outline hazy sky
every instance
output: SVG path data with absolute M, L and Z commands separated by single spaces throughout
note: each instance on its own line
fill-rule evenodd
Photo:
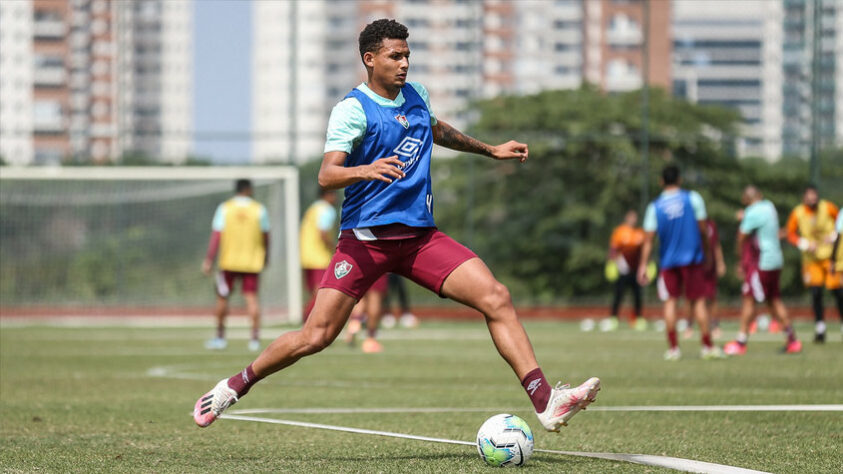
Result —
M 248 136 L 251 126 L 250 100 L 251 96 L 251 2 L 240 0 L 199 0 L 193 2 L 194 8 L 194 128 L 197 133 L 194 139 L 194 154 L 201 157 L 210 157 L 217 163 L 246 162 L 250 157 L 251 151 Z M 214 138 L 212 133 L 221 131 L 230 135 L 224 139 Z

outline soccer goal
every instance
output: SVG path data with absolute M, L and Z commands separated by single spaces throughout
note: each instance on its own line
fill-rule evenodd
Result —
M 298 171 L 293 167 L 270 167 L 56 167 L 32 168 L 0 167 L 0 305 L 6 313 L 18 308 L 43 308 L 54 312 L 133 314 L 209 314 L 214 301 L 213 280 L 200 272 L 207 246 L 216 205 L 233 196 L 235 179 L 246 178 L 253 180 L 255 198 L 266 206 L 270 219 L 270 263 L 261 276 L 260 293 L 265 321 L 301 321 L 301 274 L 298 255 L 299 198 Z M 234 307 L 241 301 L 237 295 L 232 301 Z

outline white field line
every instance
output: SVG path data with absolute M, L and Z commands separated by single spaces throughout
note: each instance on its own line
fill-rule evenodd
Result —
M 589 406 L 587 411 L 628 412 L 843 412 L 843 405 L 837 404 L 803 404 L 801 405 L 714 405 L 678 406 Z M 365 408 L 354 407 L 350 408 L 262 408 L 233 410 L 228 413 L 239 415 L 268 414 L 376 414 L 409 413 L 460 413 L 483 412 L 508 412 L 519 411 L 519 408 L 509 407 L 486 408 L 468 407 L 464 408 L 452 407 L 393 407 Z
M 668 468 L 687 472 L 717 474 L 745 474 L 763 472 L 725 465 L 672 457 L 636 454 L 612 453 L 595 453 L 536 449 L 535 452 L 602 459 L 614 461 L 620 461 L 652 466 Z M 301 427 L 389 437 L 422 441 L 470 446 L 477 446 L 474 442 L 446 439 L 375 430 L 294 421 L 229 414 L 224 414 L 219 418 L 243 421 L 277 424 Z

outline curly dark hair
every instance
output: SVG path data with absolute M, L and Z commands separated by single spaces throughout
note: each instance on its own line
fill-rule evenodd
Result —
M 391 19 L 379 19 L 367 25 L 361 32 L 358 39 L 359 45 L 359 51 L 362 59 L 366 52 L 377 53 L 380 49 L 384 39 L 393 39 L 406 40 L 409 35 L 407 27 L 396 21 Z

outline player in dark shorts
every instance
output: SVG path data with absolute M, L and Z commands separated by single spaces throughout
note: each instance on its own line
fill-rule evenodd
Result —
M 514 141 L 492 146 L 465 135 L 432 115 L 427 92 L 422 85 L 406 82 L 409 63 L 408 30 L 397 21 L 382 19 L 367 25 L 359 36 L 359 51 L 369 79 L 355 88 L 333 110 L 329 122 L 325 152 L 318 180 L 323 189 L 346 188 L 341 215 L 341 234 L 336 251 L 322 281 L 311 314 L 301 330 L 284 333 L 242 371 L 224 380 L 196 401 L 193 420 L 201 427 L 210 425 L 227 407 L 241 399 L 257 381 L 329 346 L 343 328 L 354 304 L 383 273 L 395 272 L 440 295 L 470 306 L 484 314 L 494 345 L 519 378 L 545 430 L 556 431 L 581 409 L 594 401 L 601 382 L 593 377 L 577 387 L 550 386 L 540 369 L 528 337 L 517 316 L 508 291 L 474 253 L 437 229 L 433 219 L 433 195 L 429 168 L 433 143 L 459 151 L 480 154 L 498 160 L 528 160 L 528 145 Z
M 713 344 L 708 327 L 709 319 L 704 298 L 704 270 L 711 257 L 707 252 L 708 247 L 705 220 L 707 216 L 704 201 L 698 193 L 682 189 L 679 168 L 669 164 L 663 169 L 661 179 L 663 191 L 659 197 L 648 205 L 643 224 L 645 238 L 637 275 L 640 284 L 644 285 L 650 282 L 645 268 L 652 251 L 654 235 L 659 235 L 659 258 L 661 270 L 658 279 L 658 290 L 660 298 L 664 301 L 664 315 L 669 348 L 664 356 L 665 360 L 675 361 L 681 359 L 676 330 L 678 300 L 683 294 L 691 306 L 700 328 L 702 343 L 701 355 L 703 359 L 717 359 L 725 357 L 721 349 Z

